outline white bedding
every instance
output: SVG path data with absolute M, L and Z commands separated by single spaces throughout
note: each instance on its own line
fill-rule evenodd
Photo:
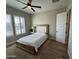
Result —
M 16 41 L 22 44 L 29 45 L 34 47 L 37 53 L 39 47 L 42 45 L 47 38 L 48 37 L 47 34 L 43 33 L 42 33 L 36 32 L 38 33 L 34 33 L 34 34 L 23 37 Z

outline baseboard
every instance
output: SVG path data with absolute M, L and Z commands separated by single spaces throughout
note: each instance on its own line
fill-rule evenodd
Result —
M 72 58 L 70 54 L 68 49 L 68 53 L 69 59 L 73 59 Z
M 56 37 L 52 36 L 54 37 L 49 37 L 49 39 L 56 40 Z
M 6 47 L 8 47 L 16 43 L 16 41 L 12 41 L 12 42 L 6 44 Z

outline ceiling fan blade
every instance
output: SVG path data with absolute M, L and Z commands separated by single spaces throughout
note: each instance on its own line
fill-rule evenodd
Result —
M 23 9 L 27 8 L 27 6 L 26 6 L 21 9 Z
M 32 0 L 29 0 L 29 4 L 33 3 L 32 2 Z
M 30 8 L 33 10 L 34 13 L 36 11 L 32 8 Z
M 27 4 L 21 1 L 17 0 L 16 1 L 21 3 L 25 5 L 27 5 Z
M 33 6 L 33 5 L 30 7 L 41 8 L 41 6 Z

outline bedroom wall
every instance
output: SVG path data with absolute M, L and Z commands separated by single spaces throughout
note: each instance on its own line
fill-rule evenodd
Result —
M 6 38 L 6 43 L 9 43 L 14 41 L 21 37 L 29 34 L 29 30 L 31 27 L 31 15 L 24 12 L 16 9 L 9 6 L 6 6 L 6 12 L 7 14 L 11 14 L 12 16 L 12 21 L 13 21 L 13 15 L 17 15 L 22 16 L 25 18 L 25 21 L 26 33 L 22 35 L 18 35 L 18 36 L 14 33 L 14 35 L 15 36 Z M 13 32 L 15 32 L 15 27 L 13 26 L 14 31 Z M 13 22 L 12 22 L 12 23 L 13 23 Z
M 49 30 L 50 38 L 55 39 L 56 33 L 56 14 L 59 13 L 66 11 L 66 8 L 61 8 L 63 9 L 53 10 L 47 11 L 34 14 L 33 16 L 32 14 L 32 26 L 34 26 L 38 24 L 49 24 Z

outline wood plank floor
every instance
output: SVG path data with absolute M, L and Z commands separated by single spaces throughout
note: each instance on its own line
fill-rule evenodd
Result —
M 33 55 L 26 52 L 16 47 L 16 44 L 13 45 L 7 48 L 6 51 L 7 59 L 68 59 L 67 51 L 66 47 L 67 46 L 63 44 L 55 41 L 55 40 L 48 39 L 40 48 L 37 55 Z

